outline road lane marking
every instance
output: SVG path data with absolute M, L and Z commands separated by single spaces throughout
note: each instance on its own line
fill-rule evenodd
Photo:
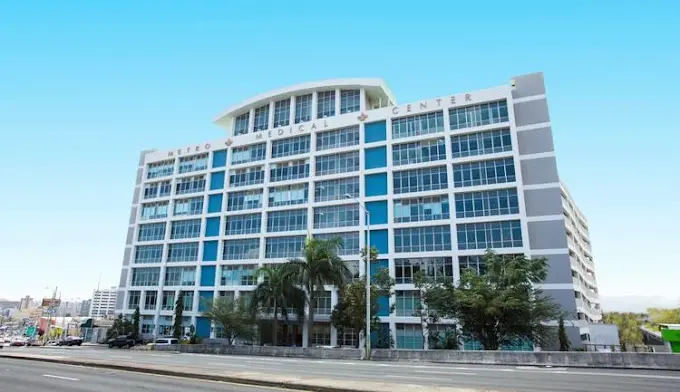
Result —
M 244 364 L 229 364 L 214 362 L 210 362 L 207 364 L 211 365 L 215 365 L 223 367 L 241 367 L 250 368 L 251 366 Z
M 428 380 L 432 381 L 432 377 L 407 376 L 397 375 L 382 375 L 381 377 L 387 378 L 404 379 L 409 379 Z M 478 375 L 477 373 L 465 372 L 450 372 L 449 375 L 454 375 L 473 376 Z
M 117 355 L 112 355 L 109 357 L 114 358 L 130 359 L 132 358 L 131 356 Z
M 79 379 L 70 377 L 59 376 L 55 375 L 44 374 L 43 377 L 58 379 L 72 381 L 79 381 Z
M 415 373 L 430 374 L 452 375 L 475 375 L 478 373 L 464 372 L 456 372 L 458 371 L 448 372 L 433 371 L 423 370 L 416 370 Z

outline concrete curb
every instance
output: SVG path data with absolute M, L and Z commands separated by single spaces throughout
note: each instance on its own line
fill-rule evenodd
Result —
M 45 362 L 105 369 L 117 370 L 201 380 L 214 381 L 236 384 L 255 386 L 270 387 L 300 391 L 317 392 L 389 392 L 422 390 L 430 390 L 442 392 L 482 392 L 478 389 L 462 388 L 436 387 L 429 388 L 422 386 L 403 384 L 398 385 L 367 382 L 365 381 L 355 382 L 364 386 L 346 387 L 319 385 L 321 382 L 339 384 L 343 382 L 338 380 L 327 380 L 311 379 L 305 380 L 294 378 L 278 381 L 227 375 L 221 375 L 206 373 L 187 372 L 168 369 L 152 365 L 139 366 L 116 364 L 102 361 L 88 360 L 78 360 L 59 358 L 52 358 L 44 356 L 32 356 L 0 353 L 0 358 L 8 358 L 21 360 Z M 499 392 L 491 390 L 484 390 L 484 392 Z M 367 387 L 366 384 L 375 384 L 371 387 Z

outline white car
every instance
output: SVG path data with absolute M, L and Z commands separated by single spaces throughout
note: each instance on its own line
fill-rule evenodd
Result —
M 179 344 L 179 343 L 178 339 L 172 338 L 159 338 L 154 341 L 155 342 L 148 344 L 151 345 L 158 345 L 162 346 L 169 345 L 174 345 Z

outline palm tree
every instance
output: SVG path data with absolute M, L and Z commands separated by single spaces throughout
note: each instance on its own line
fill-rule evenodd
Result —
M 317 296 L 324 294 L 324 285 L 329 284 L 334 285 L 340 289 L 344 287 L 350 276 L 350 271 L 343 261 L 338 255 L 338 250 L 342 245 L 342 239 L 338 238 L 333 238 L 325 240 L 321 239 L 309 238 L 306 243 L 303 250 L 303 257 L 289 260 L 288 267 L 292 268 L 299 284 L 305 289 L 307 295 L 309 307 L 308 328 L 308 347 L 311 340 Z
M 259 273 L 264 275 L 264 281 L 261 282 L 254 291 L 251 304 L 253 311 L 262 310 L 268 313 L 273 313 L 273 328 L 272 337 L 274 346 L 278 345 L 278 318 L 280 312 L 284 320 L 288 320 L 288 311 L 291 307 L 295 309 L 299 320 L 304 320 L 304 307 L 306 299 L 304 291 L 296 286 L 296 278 L 295 271 L 286 264 L 280 264 L 269 267 L 263 267 L 259 269 Z

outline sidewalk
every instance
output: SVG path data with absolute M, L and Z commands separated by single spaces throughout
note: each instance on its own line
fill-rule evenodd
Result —
M 208 371 L 200 367 L 183 365 L 181 370 L 169 369 L 168 366 L 132 364 L 102 360 L 68 358 L 26 353 L 0 352 L 0 358 L 11 358 L 21 360 L 29 360 L 119 370 L 205 380 L 218 381 L 241 384 L 320 392 L 471 392 L 497 392 L 499 391 L 464 388 L 437 387 L 409 384 L 400 384 L 380 382 L 355 381 L 343 379 L 335 379 L 311 377 L 289 377 L 250 372 L 228 371 L 220 373 L 213 371 Z

